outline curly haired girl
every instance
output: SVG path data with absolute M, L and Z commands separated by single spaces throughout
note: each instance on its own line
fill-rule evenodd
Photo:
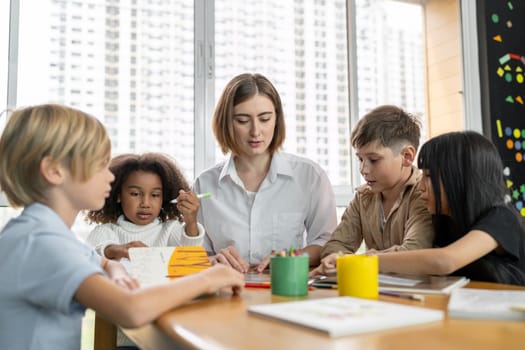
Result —
M 182 173 L 171 159 L 161 153 L 146 153 L 144 154 L 125 154 L 115 157 L 111 160 L 110 169 L 115 176 L 110 195 L 106 200 L 103 208 L 87 213 L 87 220 L 102 224 L 96 227 L 88 236 L 87 242 L 95 247 L 96 251 L 101 255 L 111 259 L 129 258 L 127 250 L 131 247 L 158 246 L 202 245 L 204 229 L 197 221 L 197 213 L 201 202 L 194 193 L 189 190 L 189 186 Z M 170 202 L 173 198 L 177 198 L 176 204 Z

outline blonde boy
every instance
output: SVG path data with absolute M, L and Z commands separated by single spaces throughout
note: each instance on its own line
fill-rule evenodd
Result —
M 16 110 L 9 119 L 0 139 L 0 185 L 12 206 L 25 207 L 21 215 L 8 222 L 0 234 L 0 335 L 0 349 L 80 349 L 81 320 L 86 308 L 91 308 L 111 322 L 127 327 L 137 327 L 153 320 L 162 313 L 204 293 L 213 292 L 222 287 L 231 287 L 237 292 L 243 284 L 243 275 L 223 265 L 217 265 L 203 272 L 161 286 L 138 290 L 138 283 L 126 273 L 121 264 L 101 257 L 75 237 L 70 228 L 80 210 L 101 208 L 110 190 L 110 185 L 114 178 L 108 167 L 110 155 L 110 143 L 103 125 L 94 118 L 78 110 L 58 105 L 42 105 Z

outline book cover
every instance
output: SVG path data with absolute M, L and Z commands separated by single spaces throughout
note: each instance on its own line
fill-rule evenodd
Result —
M 444 276 L 422 275 L 383 274 L 379 274 L 379 289 L 385 291 L 406 292 L 415 293 L 438 294 L 449 294 L 455 289 L 465 286 L 470 281 L 468 278 L 460 276 Z
M 322 332 L 332 337 L 336 337 L 415 325 L 442 320 L 445 316 L 442 311 L 385 302 L 372 300 L 348 297 L 329 298 L 258 305 L 248 306 L 248 313 L 280 320 L 299 325 Z
M 130 248 L 128 251 L 130 258 L 129 269 L 130 274 L 136 278 L 142 286 L 168 282 L 170 279 L 179 277 L 198 272 L 211 266 L 203 246 L 180 246 L 178 247 L 150 247 Z
M 516 320 L 525 320 L 525 312 L 520 310 L 520 304 L 523 308 L 525 304 L 525 290 L 493 290 L 466 288 L 463 288 L 452 291 L 448 305 L 448 314 L 450 318 L 487 319 Z
M 175 248 L 170 258 L 168 266 L 168 277 L 179 277 L 195 273 L 204 270 L 212 265 L 203 246 L 180 246 Z
M 469 282 L 468 278 L 460 276 L 444 276 L 422 275 L 390 274 L 379 274 L 379 290 L 384 291 L 433 294 L 449 294 L 453 290 L 461 287 L 465 285 Z M 330 288 L 337 285 L 337 280 L 336 276 L 330 276 L 313 282 L 312 285 L 319 288 Z

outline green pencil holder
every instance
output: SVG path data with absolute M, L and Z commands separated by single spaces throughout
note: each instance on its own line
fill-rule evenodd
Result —
M 275 295 L 286 296 L 304 296 L 308 294 L 309 255 L 299 255 L 297 256 L 274 256 L 270 258 L 271 293 Z

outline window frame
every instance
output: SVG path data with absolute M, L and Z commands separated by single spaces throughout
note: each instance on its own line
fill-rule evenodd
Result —
M 215 98 L 214 94 L 215 74 L 214 49 L 215 43 L 214 20 L 215 14 L 214 1 L 204 0 L 194 0 L 194 178 L 204 170 L 214 165 L 216 161 L 215 155 L 216 143 L 211 126 L 211 117 L 213 112 Z M 357 76 L 355 1 L 356 0 L 346 0 L 348 73 L 349 133 L 359 118 L 358 111 Z M 19 18 L 20 0 L 10 0 L 9 47 L 8 58 L 7 109 L 12 109 L 16 107 L 17 97 Z M 353 190 L 361 181 L 356 157 L 350 148 L 350 184 L 333 186 L 336 197 L 336 206 L 347 206 L 353 195 Z M 6 205 L 4 196 L 0 193 L 0 205 Z

